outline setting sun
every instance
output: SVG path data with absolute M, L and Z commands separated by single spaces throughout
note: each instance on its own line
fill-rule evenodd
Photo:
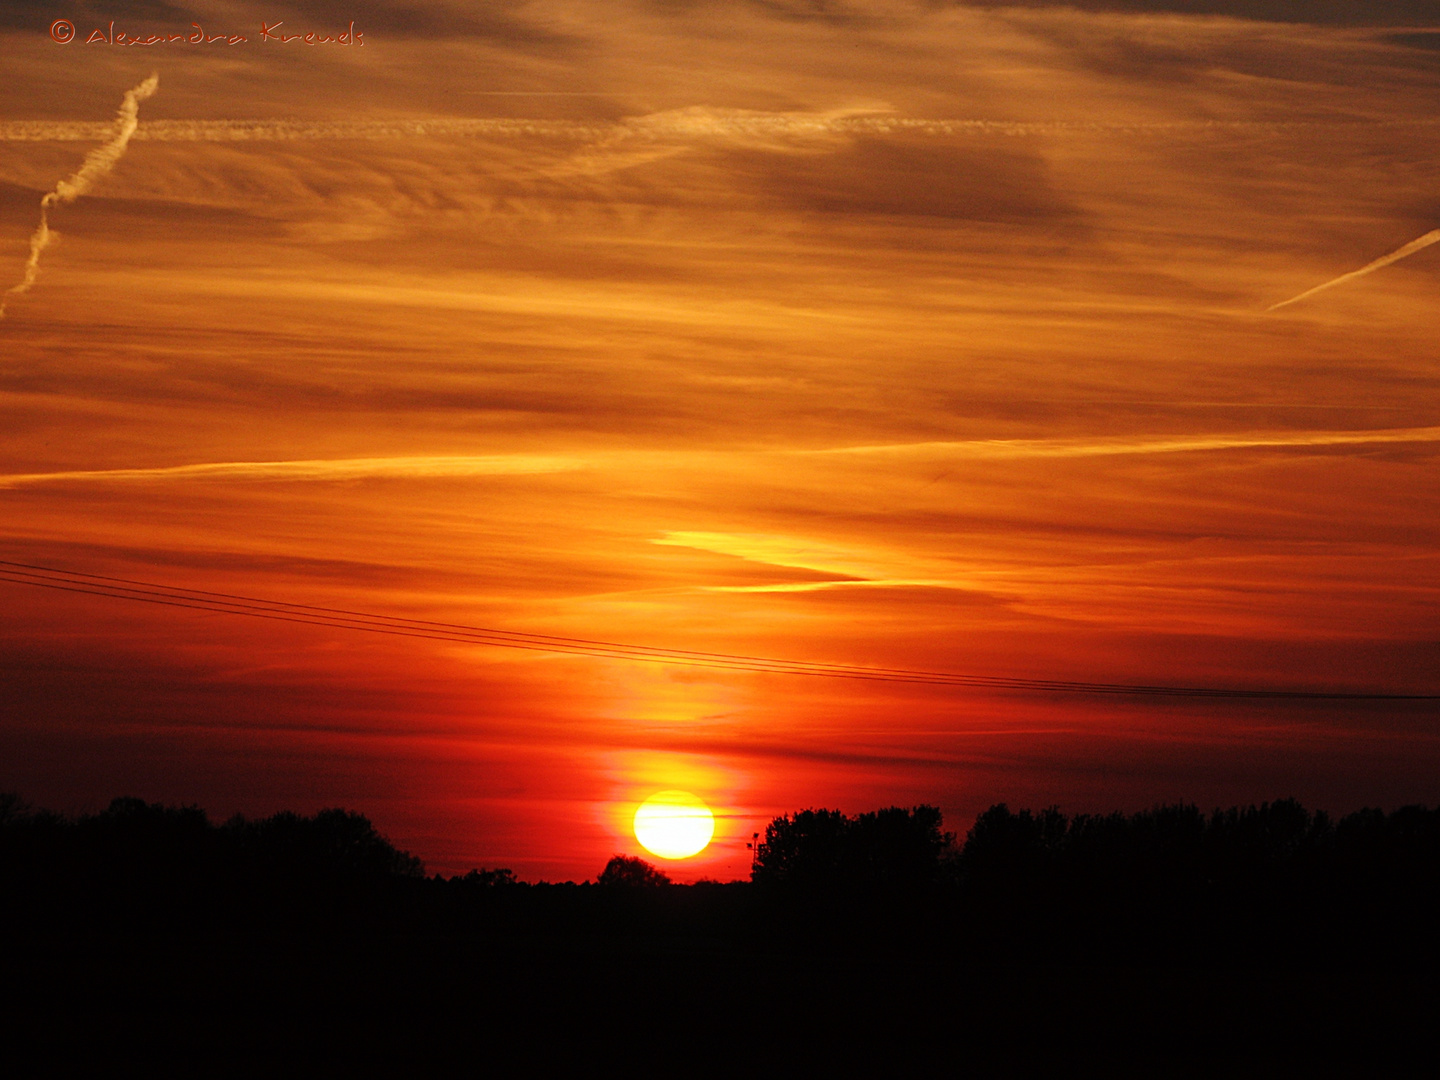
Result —
M 683 859 L 696 855 L 709 845 L 714 833 L 714 816 L 705 803 L 690 793 L 669 789 L 652 795 L 637 808 L 634 818 L 634 832 L 641 845 L 652 854 L 667 859 Z

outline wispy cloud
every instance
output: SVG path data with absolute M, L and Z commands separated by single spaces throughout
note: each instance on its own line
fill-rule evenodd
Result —
M 742 534 L 696 531 L 667 531 L 653 544 L 682 547 L 728 555 L 769 565 L 834 575 L 833 580 L 768 583 L 763 585 L 711 586 L 706 591 L 723 592 L 803 592 L 839 587 L 962 587 L 951 566 L 944 566 L 937 561 L 918 559 L 855 546 L 840 545 L 799 537 L 768 534 Z

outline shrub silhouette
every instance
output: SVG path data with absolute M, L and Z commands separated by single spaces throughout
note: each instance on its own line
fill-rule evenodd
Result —
M 473 889 L 491 889 L 515 886 L 521 884 L 511 868 L 499 868 L 493 869 L 479 868 L 468 871 L 463 877 L 455 876 L 451 880 Z
M 652 887 L 670 884 L 669 876 L 640 858 L 622 855 L 614 855 L 607 863 L 597 880 L 598 885 L 610 887 Z

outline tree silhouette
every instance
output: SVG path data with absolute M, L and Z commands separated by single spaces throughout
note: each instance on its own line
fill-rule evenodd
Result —
M 597 879 L 598 884 L 604 886 L 633 887 L 650 887 L 670 884 L 669 876 L 640 858 L 622 855 L 615 855 L 610 859 Z
M 243 859 L 269 871 L 304 877 L 325 876 L 354 877 L 421 877 L 424 873 L 423 861 L 391 845 L 364 815 L 341 809 L 325 809 L 308 819 L 292 812 L 280 812 L 267 819 L 251 822 L 237 816 L 222 827 L 240 847 Z
M 861 814 L 850 823 L 848 840 L 849 872 L 858 881 L 900 889 L 916 889 L 935 884 L 944 873 L 954 852 L 955 836 L 942 831 L 943 819 L 940 809 L 930 805 L 921 805 L 909 810 L 896 807 Z
M 962 865 L 971 876 L 1029 880 L 1051 865 L 1068 838 L 1069 820 L 1053 806 L 1034 815 L 1028 808 L 1013 814 L 1005 803 L 992 806 L 978 816 L 967 836 L 961 855 Z
M 756 850 L 752 878 L 755 882 L 821 886 L 837 882 L 843 877 L 848 819 L 838 810 L 808 809 L 773 819 L 765 829 L 764 837 Z
M 838 810 L 810 809 L 772 819 L 756 851 L 752 881 L 808 889 L 915 888 L 931 885 L 942 879 L 953 855 L 955 837 L 942 831 L 942 814 L 935 806 L 923 805 L 908 809 L 892 807 L 849 818 Z

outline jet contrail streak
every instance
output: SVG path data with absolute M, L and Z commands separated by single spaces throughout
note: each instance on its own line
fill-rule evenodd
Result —
M 1375 260 L 1367 265 L 1310 289 L 1288 300 L 1276 304 L 1266 309 L 1267 313 L 1296 303 L 1320 292 L 1373 272 L 1419 251 L 1435 243 L 1440 241 L 1440 228 L 1429 232 L 1394 251 Z
M 547 474 L 585 468 L 584 458 L 553 455 L 515 454 L 483 456 L 392 457 L 202 463 L 167 467 L 99 470 L 75 470 L 63 472 L 0 475 L 0 490 L 28 484 L 63 482 L 196 480 L 281 481 L 316 481 L 376 478 L 420 479 Z
M 1161 137 L 1199 133 L 1241 133 L 1340 128 L 1440 127 L 1440 120 L 1429 118 L 1331 123 L 1314 121 L 1197 121 L 1129 122 L 956 118 L 932 119 L 887 115 L 867 115 L 865 110 L 834 110 L 810 113 L 723 109 L 679 109 L 613 120 L 578 121 L 508 118 L 419 117 L 410 119 L 317 121 L 285 119 L 151 120 L 135 134 L 136 141 L 201 142 L 391 139 L 434 137 L 519 138 L 534 137 L 586 140 L 630 136 L 717 134 L 780 135 L 822 133 L 869 135 L 908 134 L 937 137 L 1002 136 L 1132 135 Z M 106 125 L 97 122 L 0 120 L 0 142 L 55 142 L 92 141 L 105 137 Z M 581 97 L 592 94 L 568 91 L 552 93 Z
M 122 156 L 138 125 L 139 103 L 153 95 L 158 87 L 158 72 L 125 93 L 109 140 L 91 151 L 74 174 L 58 182 L 54 190 L 42 197 L 40 207 L 40 221 L 30 241 L 30 250 L 21 282 L 8 290 L 0 299 L 0 318 L 4 317 L 9 297 L 28 292 L 36 280 L 40 255 L 50 242 L 51 234 L 48 225 L 48 213 L 51 206 L 71 201 L 90 190 L 95 183 L 110 172 Z

